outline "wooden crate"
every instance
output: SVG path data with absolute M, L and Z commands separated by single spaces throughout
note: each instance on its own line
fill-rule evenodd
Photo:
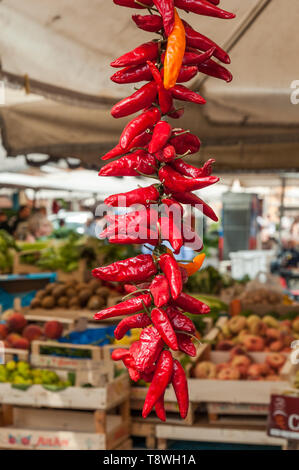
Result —
M 81 345 L 69 343 L 62 343 L 54 341 L 33 341 L 31 344 L 31 363 L 34 367 L 45 368 L 52 368 L 70 370 L 76 370 L 85 366 L 90 362 L 99 361 L 102 359 L 102 352 L 100 346 L 85 345 Z M 88 359 L 73 358 L 66 355 L 57 356 L 48 354 L 42 354 L 42 347 L 52 347 L 59 348 L 61 351 L 69 349 L 76 351 L 85 351 L 89 353 L 91 357 Z
M 247 429 L 247 425 L 230 428 L 225 428 L 221 426 L 211 426 L 208 422 L 203 420 L 202 422 L 198 422 L 195 426 L 190 427 L 186 426 L 178 426 L 165 424 L 156 426 L 156 434 L 158 445 L 158 449 L 164 450 L 168 448 L 168 440 L 182 441 L 226 443 L 237 444 L 285 446 L 287 441 L 283 439 L 273 438 L 268 436 L 266 430 L 262 430 L 257 428 Z
M 79 387 L 67 387 L 66 389 L 56 392 L 47 390 L 41 385 L 33 385 L 25 391 L 14 388 L 12 388 L 10 383 L 0 383 L 0 403 L 9 405 L 24 406 L 54 408 L 62 408 L 84 410 L 108 410 L 122 402 L 129 397 L 130 391 L 130 387 L 128 375 L 124 373 L 123 374 L 105 385 L 104 387 L 95 387 L 91 388 Z
M 171 391 L 170 387 L 166 390 L 164 403 L 165 405 L 165 409 L 167 413 L 167 423 L 179 424 L 188 425 L 192 426 L 195 420 L 195 413 L 198 407 L 198 403 L 190 402 L 188 413 L 185 419 L 186 420 L 182 420 L 179 414 L 179 410 L 177 402 L 175 395 L 171 395 L 171 399 L 168 399 L 169 395 Z M 131 410 L 140 412 L 139 414 L 135 413 L 134 416 L 138 422 L 141 412 L 148 389 L 144 387 L 132 387 L 131 390 L 131 403 L 130 401 Z M 147 422 L 156 424 L 161 422 L 156 416 L 154 410 L 147 418 Z
M 147 449 L 156 449 L 156 425 L 152 423 L 148 422 L 148 420 L 143 420 L 143 422 L 139 420 L 132 419 L 131 424 L 131 435 L 137 437 L 141 437 L 145 438 L 145 444 Z
M 188 381 L 190 401 L 197 402 L 217 402 L 266 405 L 270 404 L 270 397 L 271 393 L 280 393 L 284 390 L 290 388 L 289 380 L 282 374 L 280 381 L 232 380 L 217 380 L 189 378 Z M 221 351 L 211 351 L 210 345 L 206 345 L 201 348 L 200 353 L 197 357 L 197 361 L 208 360 L 217 363 L 227 362 L 229 356 L 229 352 Z M 265 356 L 270 353 L 260 352 L 258 353 L 249 353 L 254 362 L 264 362 Z
M 39 255 L 42 250 L 38 250 L 29 250 L 14 252 L 13 263 L 13 274 L 32 274 L 39 273 L 44 271 L 43 269 L 35 265 L 22 263 L 21 258 L 22 256 L 30 254 L 35 254 Z M 64 272 L 60 270 L 57 270 L 57 280 L 62 282 L 72 280 L 74 279 L 80 282 L 85 282 L 87 267 L 85 259 L 80 259 L 78 263 L 78 269 L 72 272 L 68 273 Z
M 266 430 L 267 418 L 269 410 L 268 405 L 252 404 L 243 404 L 221 403 L 207 403 L 207 410 L 209 423 L 219 426 L 242 425 L 245 421 L 248 428 L 255 427 L 259 427 Z
M 10 413 L 6 410 L 5 420 L 0 427 L 0 448 L 9 449 L 59 450 L 95 450 L 114 449 L 128 440 L 130 428 L 129 401 L 127 399 L 114 410 L 108 413 L 104 410 L 88 411 L 57 410 L 51 409 L 41 409 L 10 406 Z
M 28 350 L 9 348 L 3 348 L 4 356 L 4 363 L 6 363 L 12 360 L 22 361 L 26 361 L 26 363 L 29 359 L 29 352 Z

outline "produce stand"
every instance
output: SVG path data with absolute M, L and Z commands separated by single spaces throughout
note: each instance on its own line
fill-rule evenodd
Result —
M 33 385 L 25 391 L 12 388 L 10 384 L 0 384 L 0 401 L 2 408 L 2 420 L 0 428 L 0 448 L 5 449 L 40 449 L 83 450 L 91 449 L 95 450 L 116 448 L 129 438 L 130 417 L 129 412 L 129 381 L 127 375 L 123 375 L 109 382 L 103 387 L 95 388 L 69 387 L 58 392 L 47 391 L 42 385 Z

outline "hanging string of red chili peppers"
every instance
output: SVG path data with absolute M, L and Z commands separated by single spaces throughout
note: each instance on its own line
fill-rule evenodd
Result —
M 176 8 L 202 15 L 225 19 L 236 16 L 219 8 L 219 0 L 113 0 L 115 4 L 140 10 L 148 8 L 148 14 L 131 16 L 139 29 L 158 34 L 159 39 L 154 39 L 137 47 L 112 62 L 111 67 L 122 68 L 112 75 L 111 80 L 120 84 L 148 82 L 131 95 L 113 106 L 111 113 L 115 119 L 142 111 L 139 115 L 130 121 L 123 130 L 118 145 L 101 158 L 105 160 L 120 157 L 104 166 L 99 174 L 103 176 L 133 176 L 144 175 L 158 179 L 157 184 L 108 197 L 104 203 L 114 207 L 122 205 L 126 207 L 142 204 L 145 208 L 108 219 L 110 225 L 99 235 L 113 243 L 146 243 L 154 247 L 152 254 L 141 255 L 93 270 L 93 275 L 101 280 L 123 282 L 127 294 L 126 299 L 121 303 L 96 313 L 95 318 L 99 320 L 119 316 L 125 316 L 115 329 L 115 338 L 120 339 L 132 328 L 143 328 L 140 339 L 128 349 L 114 349 L 111 359 L 123 361 L 133 381 L 143 380 L 150 383 L 142 414 L 144 418 L 154 409 L 161 420 L 165 421 L 164 394 L 167 386 L 171 383 L 177 397 L 181 418 L 186 418 L 189 403 L 187 382 L 184 370 L 179 361 L 174 359 L 170 350 L 183 352 L 191 357 L 197 353 L 192 340 L 195 328 L 192 322 L 184 313 L 205 314 L 209 312 L 209 307 L 198 300 L 182 292 L 183 285 L 201 266 L 205 255 L 199 255 L 189 264 L 178 263 L 171 252 L 160 241 L 167 239 L 172 246 L 174 253 L 178 253 L 186 240 L 186 229 L 192 240 L 197 242 L 198 251 L 202 250 L 202 244 L 197 234 L 189 227 L 184 226 L 184 233 L 175 225 L 170 208 L 178 209 L 181 219 L 184 211 L 182 204 L 188 204 L 201 210 L 215 222 L 217 218 L 211 207 L 191 192 L 218 182 L 218 178 L 211 175 L 214 160 L 210 159 L 202 168 L 197 168 L 184 161 L 185 156 L 199 152 L 200 142 L 195 135 L 183 129 L 173 128 L 167 121 L 167 117 L 178 118 L 182 116 L 184 108 L 175 109 L 175 100 L 204 104 L 205 99 L 182 84 L 192 79 L 199 72 L 227 81 L 232 79 L 230 72 L 211 57 L 215 58 L 226 64 L 231 63 L 228 54 L 213 41 L 196 31 L 185 21 L 181 20 Z M 136 232 L 136 227 L 142 229 L 142 236 Z

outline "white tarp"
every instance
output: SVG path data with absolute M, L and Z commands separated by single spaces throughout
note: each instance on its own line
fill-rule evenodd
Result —
M 108 78 L 114 71 L 108 66 L 112 59 L 151 38 L 150 34 L 138 30 L 130 18 L 134 10 L 114 6 L 113 0 L 42 0 L 25 0 L 3 0 L 0 4 L 0 50 L 2 74 L 11 83 L 18 83 L 30 91 L 51 99 L 29 99 L 20 91 L 20 102 L 15 99 L 1 108 L 3 142 L 9 156 L 37 152 L 47 153 L 54 158 L 77 156 L 89 167 L 99 167 L 98 156 L 117 142 L 117 138 L 127 119 L 113 120 L 109 114 L 111 104 L 134 88 L 114 85 Z M 203 107 L 188 106 L 181 124 L 198 134 L 203 141 L 202 153 L 190 160 L 198 163 L 212 154 L 216 157 L 219 169 L 286 169 L 298 168 L 299 135 L 297 130 L 299 115 L 297 106 L 290 103 L 291 82 L 299 78 L 299 69 L 297 57 L 299 0 L 222 0 L 221 6 L 238 14 L 235 20 L 221 20 L 193 15 L 187 15 L 192 26 L 215 40 L 230 51 L 232 62 L 230 68 L 234 75 L 234 81 L 230 84 L 211 78 L 202 81 L 203 75 L 191 84 L 204 95 L 209 103 Z

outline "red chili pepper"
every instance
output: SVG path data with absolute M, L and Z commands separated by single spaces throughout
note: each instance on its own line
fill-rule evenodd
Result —
M 138 9 L 142 9 L 147 8 L 153 6 L 153 1 L 151 0 L 147 0 L 140 2 L 144 5 L 146 5 L 147 6 L 143 6 L 135 2 L 137 1 L 134 0 L 113 0 L 113 2 L 117 5 L 132 8 Z
M 174 389 L 179 407 L 180 415 L 182 419 L 185 419 L 187 415 L 189 406 L 189 401 L 188 386 L 186 377 L 185 372 L 182 366 L 178 360 L 174 360 L 173 363 L 172 384 Z
M 123 360 L 124 365 L 127 367 L 129 373 L 130 379 L 135 382 L 137 382 L 139 379 L 140 381 L 140 375 L 138 371 L 136 369 L 134 360 L 129 356 L 125 356 Z
M 168 116 L 174 119 L 178 119 L 183 116 L 184 112 L 184 108 L 176 109 L 172 108 L 170 112 L 169 111 Z
M 141 172 L 144 174 L 151 175 L 155 173 L 157 169 L 155 157 L 146 151 L 142 150 L 137 150 L 128 155 L 124 156 L 117 160 L 113 161 L 101 168 L 98 176 L 139 176 Z
M 188 150 L 190 154 L 196 153 L 199 151 L 201 142 L 197 136 L 191 133 L 187 133 L 183 129 L 180 131 L 174 131 L 173 133 L 170 141 L 171 145 L 173 145 L 175 149 L 177 154 L 180 155 L 185 154 Z
M 190 337 L 187 335 L 183 333 L 177 333 L 177 337 L 179 350 L 192 357 L 195 357 L 196 355 L 196 349 Z
M 158 56 L 159 47 L 157 42 L 151 41 L 141 45 L 137 47 L 133 50 L 121 56 L 110 64 L 113 67 L 122 67 L 133 66 L 143 64 L 148 60 L 155 60 Z
M 163 160 L 161 161 L 168 162 L 169 162 L 175 159 L 176 155 L 176 153 L 175 149 L 173 145 L 169 145 L 165 147 L 162 152 Z
M 121 360 L 125 357 L 129 356 L 130 354 L 128 349 L 118 348 L 116 349 L 114 349 L 111 354 L 111 359 L 115 361 L 117 361 Z
M 195 327 L 191 319 L 186 316 L 179 310 L 173 307 L 169 307 L 165 310 L 169 318 L 174 330 L 178 330 L 184 332 L 191 333 L 191 334 L 195 333 Z
M 151 71 L 153 77 L 157 85 L 158 89 L 158 97 L 161 110 L 162 114 L 167 114 L 171 109 L 173 105 L 173 101 L 172 96 L 170 91 L 165 89 L 161 74 L 157 67 L 151 62 L 147 60 L 147 63 Z
M 167 37 L 172 32 L 174 25 L 174 0 L 153 0 L 155 5 L 162 17 L 163 21 L 164 29 Z
M 112 149 L 102 157 L 101 156 L 102 160 L 108 160 L 123 155 L 136 147 L 144 147 L 150 142 L 151 138 L 151 134 L 147 131 L 143 131 L 143 132 L 135 137 L 132 141 L 128 147 L 126 151 L 118 144 Z
M 231 19 L 235 17 L 235 14 L 226 11 L 221 9 L 205 0 L 174 0 L 175 6 L 186 11 L 189 11 L 201 15 L 209 16 L 224 19 Z
M 201 96 L 198 93 L 194 92 L 186 87 L 182 85 L 175 85 L 171 90 L 171 91 L 173 98 L 183 101 L 187 101 L 199 104 L 205 104 L 206 100 Z
M 157 275 L 153 280 L 150 285 L 150 291 L 153 297 L 155 307 L 161 307 L 169 302 L 170 298 L 170 293 L 168 281 L 164 275 Z
M 136 292 L 136 296 L 137 294 L 139 295 L 138 291 L 137 293 L 136 291 L 140 289 L 149 289 L 150 283 L 149 281 L 147 282 L 142 283 L 137 286 L 130 284 L 126 284 L 123 286 L 125 291 L 127 294 Z
M 166 420 L 166 415 L 164 403 L 164 394 L 160 396 L 155 405 L 155 411 L 157 416 L 161 421 L 165 422 Z
M 198 71 L 197 67 L 195 65 L 193 66 L 182 66 L 177 80 L 178 83 L 188 82 L 189 81 L 197 75 Z
M 164 344 L 162 339 L 159 333 L 155 327 L 147 327 L 141 333 L 139 341 L 130 346 L 130 353 L 134 359 L 136 364 L 136 368 L 140 373 L 145 371 L 156 362 L 162 350 Z
M 165 311 L 159 308 L 154 308 L 151 313 L 151 319 L 153 324 L 156 328 L 159 333 L 167 346 L 176 351 L 178 350 L 178 344 L 176 336 L 170 321 Z
M 155 152 L 155 156 L 158 161 L 161 162 L 167 163 L 172 161 L 176 156 L 176 154 L 175 149 L 173 145 L 168 145 L 162 150 L 157 151 L 159 152 Z
M 113 106 L 111 110 L 111 115 L 115 118 L 119 118 L 124 117 L 137 112 L 147 107 L 151 106 L 155 99 L 157 95 L 157 84 L 153 81 L 144 85 L 130 96 L 122 100 Z
M 170 288 L 171 294 L 173 299 L 177 299 L 180 295 L 182 291 L 182 278 L 177 261 L 170 254 L 166 253 L 161 255 L 159 259 L 159 264 L 168 281 Z
M 139 314 L 125 318 L 119 322 L 117 326 L 114 331 L 114 335 L 117 340 L 119 340 L 123 338 L 130 329 L 135 328 L 144 328 L 150 325 L 151 321 L 147 314 Z
M 213 176 L 198 178 L 187 178 L 181 175 L 177 172 L 169 165 L 165 165 L 164 167 L 160 168 L 159 173 L 159 178 L 162 183 L 167 190 L 171 192 L 184 192 L 191 191 L 203 188 L 209 186 L 218 182 L 220 178 Z
M 162 240 L 168 240 L 173 249 L 175 254 L 178 254 L 183 244 L 183 237 L 181 231 L 177 227 L 175 223 L 171 214 L 168 216 L 161 216 L 158 221 L 160 226 Z
M 199 73 L 200 72 L 213 77 L 224 80 L 224 81 L 228 82 L 232 81 L 233 76 L 232 75 L 229 70 L 217 63 L 211 59 L 210 59 L 203 63 L 198 66 Z
M 148 206 L 150 202 L 154 202 L 158 201 L 160 195 L 155 185 L 153 185 L 143 188 L 138 188 L 134 190 L 125 193 L 121 193 L 114 195 L 112 195 L 105 199 L 104 204 L 115 207 L 128 207 L 135 204 L 142 204 Z
M 157 152 L 163 148 L 169 139 L 171 135 L 172 131 L 172 127 L 171 126 L 168 122 L 164 121 L 159 121 L 156 125 L 153 132 L 152 139 L 149 145 L 148 150 L 151 154 Z
M 194 314 L 208 314 L 210 311 L 210 307 L 197 299 L 188 295 L 188 294 L 182 292 L 175 300 L 175 304 L 183 310 Z
M 182 192 L 178 193 L 173 193 L 173 198 L 183 204 L 188 204 L 194 207 L 203 212 L 203 214 L 210 218 L 214 221 L 216 222 L 218 221 L 218 217 L 210 206 L 204 202 L 204 201 L 194 194 L 189 192 Z
M 170 210 L 174 216 L 176 217 L 179 215 L 182 217 L 184 213 L 184 210 L 181 204 L 179 203 L 175 200 L 175 199 L 166 197 L 162 199 L 161 202 L 163 204 L 167 207 L 168 213 L 168 215 Z
M 152 75 L 148 65 L 146 64 L 141 65 L 127 67 L 114 73 L 110 78 L 113 82 L 120 84 L 136 83 L 142 81 L 152 81 Z
M 202 168 L 198 168 L 191 165 L 185 162 L 185 161 L 181 159 L 177 159 L 172 162 L 171 161 L 171 166 L 177 171 L 183 175 L 186 176 L 195 178 L 199 177 L 203 177 L 210 176 L 212 172 L 212 166 L 215 161 L 214 159 L 210 159 L 206 162 Z
M 123 260 L 118 261 L 111 264 L 107 266 L 96 268 L 92 271 L 92 275 L 95 277 L 105 281 L 124 282 L 128 282 L 143 281 L 156 273 L 157 269 L 152 256 L 148 254 L 141 254 L 134 257 Z
M 149 307 L 152 301 L 150 294 L 145 294 L 137 297 L 134 297 L 130 299 L 115 305 L 102 310 L 94 315 L 94 319 L 101 320 L 124 315 L 130 315 L 134 313 L 142 311 L 144 308 L 144 306 Z
M 145 234 L 144 232 L 142 236 L 140 233 L 133 233 L 114 235 L 110 237 L 109 238 L 109 243 L 114 244 L 137 244 L 141 245 L 148 244 L 155 246 L 157 245 L 159 241 L 158 238 L 158 234 L 152 230 L 148 229 L 146 229 Z
M 156 124 L 160 120 L 161 116 L 159 109 L 155 107 L 156 108 L 151 108 L 135 118 L 127 124 L 122 133 L 120 139 L 120 145 L 122 149 L 127 149 L 132 141 L 136 136 L 140 134 L 148 128 L 150 128 Z
M 206 51 L 212 48 L 215 48 L 213 54 L 217 58 L 224 63 L 229 64 L 230 62 L 230 57 L 222 48 L 209 38 L 194 30 L 186 21 L 182 20 L 185 28 L 187 46 L 193 47 L 201 50 Z
M 111 236 L 117 233 L 130 233 L 141 225 L 148 227 L 152 225 L 152 226 L 156 226 L 158 219 L 158 213 L 155 209 L 149 208 L 148 209 L 139 211 L 134 211 L 123 215 L 115 216 L 109 220 L 110 224 L 106 229 L 104 229 L 98 237 L 101 238 L 106 238 Z
M 161 30 L 163 26 L 163 22 L 162 18 L 158 15 L 133 15 L 132 18 L 138 28 L 148 32 L 157 32 Z
M 209 60 L 215 51 L 215 48 L 211 48 L 206 51 L 207 52 L 201 53 L 200 54 L 196 51 L 192 51 L 189 47 L 185 52 L 185 54 L 183 60 L 183 65 L 188 66 L 198 66 L 203 63 L 204 63 Z
M 172 356 L 170 352 L 164 349 L 161 354 L 158 361 L 153 379 L 147 393 L 142 413 L 143 418 L 146 418 L 158 400 L 164 393 L 167 386 L 171 378 L 173 369 L 173 361 Z

